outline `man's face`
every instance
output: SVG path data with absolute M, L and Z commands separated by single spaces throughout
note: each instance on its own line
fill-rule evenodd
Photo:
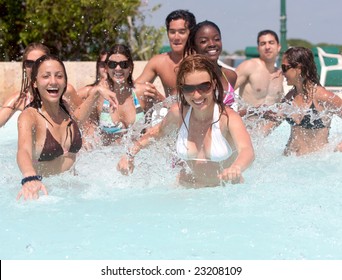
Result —
M 174 52 L 181 53 L 183 53 L 190 32 L 188 28 L 184 19 L 178 19 L 176 20 L 172 20 L 169 25 L 168 35 L 169 43 L 170 41 L 170 46 Z
M 281 48 L 280 44 L 278 43 L 272 34 L 265 34 L 267 35 L 260 36 L 259 39 L 258 49 L 260 56 L 261 59 L 266 60 L 274 60 L 278 55 Z

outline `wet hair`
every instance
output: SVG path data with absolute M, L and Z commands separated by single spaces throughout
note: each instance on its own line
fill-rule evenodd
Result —
M 96 61 L 96 78 L 94 82 L 91 84 L 87 86 L 94 86 L 98 85 L 101 80 L 100 69 L 99 64 L 102 60 L 103 62 L 105 62 L 107 58 L 107 54 L 108 54 L 106 50 L 104 49 L 103 48 L 100 52 Z M 102 59 L 103 56 L 106 56 L 106 59 L 104 61 Z
M 14 106 L 15 107 L 21 98 L 25 98 L 27 91 L 28 90 L 30 86 L 27 75 L 26 70 L 24 65 L 24 61 L 28 59 L 27 58 L 30 52 L 34 50 L 38 50 L 42 51 L 46 55 L 50 54 L 50 49 L 46 46 L 44 44 L 40 43 L 33 42 L 26 46 L 26 47 L 23 53 L 22 64 L 22 72 L 21 87 L 19 96 L 17 100 L 15 101 Z
M 195 26 L 196 24 L 196 19 L 193 13 L 192 13 L 187 10 L 177 9 L 179 10 L 172 11 L 166 18 L 165 23 L 168 32 L 169 30 L 170 22 L 173 20 L 183 19 L 185 22 L 186 27 L 191 31 Z
M 220 77 L 220 73 L 217 67 L 214 62 L 204 55 L 198 54 L 193 54 L 195 55 L 190 55 L 185 58 L 180 64 L 178 69 L 176 81 L 176 87 L 178 92 L 178 96 L 181 104 L 181 111 L 184 106 L 189 106 L 185 98 L 182 90 L 182 86 L 185 82 L 185 76 L 196 71 L 205 72 L 209 73 L 211 83 L 216 85 L 213 91 L 213 96 L 214 102 L 218 104 L 221 108 L 223 113 L 225 106 L 223 102 L 224 98 L 224 90 L 221 81 Z
M 257 45 L 259 45 L 259 40 L 261 36 L 264 36 L 269 34 L 273 36 L 278 44 L 279 44 L 279 38 L 276 32 L 266 29 L 268 30 L 263 30 L 258 33 L 257 38 Z
M 303 47 L 292 47 L 285 51 L 284 56 L 287 60 L 289 65 L 290 65 L 294 68 L 299 67 L 301 70 L 301 76 L 303 80 L 303 85 L 304 93 L 307 93 L 309 85 L 315 84 L 320 85 L 317 69 L 314 59 L 314 55 L 310 49 Z
M 129 75 L 127 79 L 127 82 L 130 87 L 134 87 L 132 73 L 133 73 L 134 65 L 132 55 L 130 50 L 129 47 L 123 44 L 116 44 L 108 51 L 107 56 L 105 61 L 106 63 L 107 64 L 109 60 L 109 57 L 114 54 L 119 54 L 124 55 L 127 59 L 129 63 L 130 67 L 130 71 Z M 114 88 L 114 84 L 111 78 L 108 75 L 108 82 L 110 86 L 110 87 Z
M 196 54 L 196 46 L 195 39 L 198 32 L 202 27 L 208 26 L 212 27 L 217 30 L 221 38 L 221 33 L 220 29 L 215 23 L 211 21 L 206 20 L 196 24 L 196 25 L 191 31 L 184 51 L 184 55 Z
M 63 96 L 66 91 L 67 87 L 67 76 L 66 69 L 64 64 L 60 58 L 54 55 L 48 54 L 49 55 L 44 55 L 37 59 L 33 65 L 32 69 L 31 78 L 31 87 L 33 95 L 33 101 L 26 107 L 32 107 L 37 109 L 42 107 L 42 102 L 40 94 L 38 88 L 34 87 L 34 83 L 37 81 L 37 77 L 39 69 L 43 62 L 51 60 L 57 61 L 62 67 L 63 69 L 65 80 L 65 87 L 60 98 L 59 103 L 59 104 L 66 113 L 70 115 L 65 105 L 63 100 Z

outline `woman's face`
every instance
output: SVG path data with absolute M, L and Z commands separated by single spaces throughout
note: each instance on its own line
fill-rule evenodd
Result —
M 300 73 L 300 69 L 297 67 L 292 67 L 289 63 L 285 55 L 284 55 L 282 59 L 282 63 L 281 68 L 282 66 L 282 72 L 287 81 L 287 84 L 290 85 L 295 85 L 298 80 Z
M 204 71 L 196 71 L 186 74 L 184 79 L 184 83 L 182 86 L 182 92 L 187 103 L 195 109 L 202 110 L 210 105 L 214 102 L 213 96 L 213 92 L 214 86 L 210 76 L 208 72 Z
M 38 89 L 41 98 L 43 102 L 53 103 L 57 102 L 58 103 L 66 87 L 66 77 L 63 66 L 56 60 L 48 60 L 41 63 L 39 67 L 36 79 L 34 83 L 34 87 Z
M 37 49 L 33 49 L 35 50 L 32 50 L 28 53 L 26 58 L 23 62 L 24 64 L 24 68 L 27 74 L 27 76 L 29 80 L 31 79 L 32 67 L 34 62 L 39 58 L 44 55 L 46 55 L 46 53 L 41 50 Z
M 132 68 L 129 62 L 127 57 L 121 54 L 112 54 L 109 58 L 107 65 L 107 71 L 111 79 L 116 83 L 123 84 L 127 82 L 127 78 L 128 78 L 132 70 Z
M 100 79 L 107 79 L 107 73 L 105 61 L 107 56 L 105 53 L 105 55 L 101 55 L 100 59 L 100 63 L 98 65 L 98 70 L 100 75 Z
M 222 44 L 221 37 L 217 29 L 211 26 L 207 25 L 200 28 L 196 34 L 195 39 L 195 47 L 196 53 L 205 55 L 209 58 L 214 61 L 217 61 L 222 51 Z

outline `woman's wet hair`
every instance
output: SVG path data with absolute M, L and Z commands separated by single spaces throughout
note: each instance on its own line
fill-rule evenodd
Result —
M 99 54 L 96 61 L 96 77 L 95 81 L 91 84 L 86 85 L 89 86 L 95 86 L 99 84 L 101 80 L 100 67 L 100 63 L 106 63 L 107 55 L 107 51 L 104 49 L 102 49 Z M 103 62 L 102 57 L 105 56 L 106 56 L 106 58 Z
M 38 50 L 42 51 L 46 55 L 50 54 L 50 50 L 48 47 L 41 43 L 35 43 L 35 42 L 28 45 L 27 45 L 23 53 L 22 62 L 22 72 L 21 87 L 19 96 L 14 105 L 15 108 L 17 103 L 18 103 L 20 99 L 22 99 L 26 97 L 27 90 L 28 90 L 30 86 L 27 75 L 25 66 L 24 64 L 30 52 L 34 50 Z
M 124 55 L 127 59 L 129 63 L 130 67 L 130 71 L 129 75 L 127 79 L 127 82 L 130 87 L 134 87 L 133 79 L 132 72 L 133 74 L 134 65 L 132 55 L 130 50 L 129 47 L 123 44 L 116 44 L 108 51 L 106 59 L 106 64 L 108 63 L 109 59 L 110 56 L 114 54 L 119 54 Z M 109 76 L 108 78 L 108 82 L 112 88 L 114 85 L 112 80 Z
M 207 56 L 199 54 L 196 54 L 188 56 L 180 63 L 177 74 L 176 84 L 178 95 L 180 101 L 183 106 L 187 106 L 189 105 L 185 99 L 184 94 L 182 90 L 182 86 L 185 82 L 185 78 L 188 74 L 196 71 L 203 72 L 207 72 L 210 77 L 210 81 L 215 87 L 213 90 L 213 96 L 214 102 L 221 106 L 224 110 L 224 102 L 223 104 L 224 96 L 224 90 L 221 82 L 219 69 L 217 67 Z
M 34 84 L 36 82 L 39 69 L 43 62 L 51 60 L 57 61 L 62 67 L 63 69 L 65 80 L 65 87 L 60 98 L 59 103 L 62 108 L 69 114 L 68 110 L 66 108 L 63 100 L 63 96 L 66 91 L 68 82 L 67 79 L 67 75 L 65 66 L 61 59 L 57 56 L 49 54 L 48 55 L 44 55 L 36 60 L 34 64 L 33 64 L 31 76 L 31 88 L 33 95 L 33 101 L 27 106 L 29 107 L 33 107 L 37 109 L 42 107 L 42 102 L 40 94 L 38 88 L 35 87 Z
M 294 68 L 299 67 L 301 70 L 301 76 L 303 80 L 303 85 L 304 91 L 307 91 L 310 84 L 320 85 L 317 69 L 314 59 L 314 55 L 310 49 L 303 47 L 292 47 L 285 51 L 284 56 L 287 60 L 289 65 L 290 65 Z

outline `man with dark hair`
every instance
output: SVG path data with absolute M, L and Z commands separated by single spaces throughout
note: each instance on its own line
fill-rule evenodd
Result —
M 146 65 L 142 73 L 135 81 L 136 92 L 143 108 L 144 108 L 145 112 L 152 107 L 153 104 L 162 101 L 167 97 L 176 93 L 176 68 L 182 60 L 184 56 L 184 51 L 190 32 L 196 24 L 195 16 L 190 12 L 186 10 L 175 10 L 166 17 L 165 24 L 167 29 L 167 33 L 171 49 L 170 52 L 159 54 L 152 57 Z M 159 76 L 164 88 L 165 95 L 159 92 L 153 83 L 157 76 Z
M 271 105 L 280 101 L 284 93 L 283 84 L 283 76 L 281 71 L 275 64 L 281 48 L 277 34 L 271 30 L 263 30 L 258 33 L 257 41 L 259 57 L 246 60 L 239 65 L 236 70 L 238 76 L 235 89 L 239 89 L 239 94 L 243 102 L 244 106 L 239 109 L 240 115 L 244 115 L 251 110 L 251 107 L 257 107 L 261 105 Z M 264 134 L 268 134 L 275 123 L 272 122 L 263 123 L 262 128 Z

